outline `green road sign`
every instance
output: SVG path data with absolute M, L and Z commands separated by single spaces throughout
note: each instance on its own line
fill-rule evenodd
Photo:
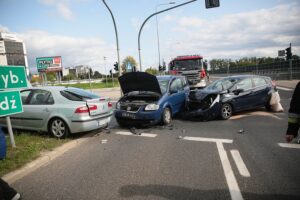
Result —
M 18 91 L 1 91 L 0 94 L 0 117 L 1 117 L 14 114 L 23 112 L 22 102 L 21 99 L 20 92 Z
M 44 71 L 48 69 L 53 63 L 53 58 L 51 57 L 47 58 L 36 58 L 37 67 L 38 71 Z
M 0 90 L 3 89 L 20 88 L 27 87 L 27 80 L 24 66 L 0 66 Z

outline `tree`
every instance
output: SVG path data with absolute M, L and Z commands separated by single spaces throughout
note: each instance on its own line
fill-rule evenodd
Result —
M 123 61 L 121 66 L 122 68 L 123 73 L 126 72 L 128 64 L 130 64 L 132 68 L 137 67 L 137 63 L 135 59 L 131 56 L 127 56 Z
M 94 78 L 102 78 L 102 74 L 97 71 L 95 71 L 93 77 Z
M 50 72 L 46 74 L 47 78 L 47 82 L 48 81 L 52 82 L 56 80 L 56 73 L 54 72 Z
M 149 67 L 151 68 L 146 69 L 145 72 L 146 72 L 153 75 L 158 75 L 159 73 L 160 72 L 156 69 Z

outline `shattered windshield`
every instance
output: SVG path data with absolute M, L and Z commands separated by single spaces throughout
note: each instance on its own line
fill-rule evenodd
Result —
M 159 82 L 158 80 L 159 84 L 162 94 L 166 93 L 169 83 L 169 80 L 159 80 Z

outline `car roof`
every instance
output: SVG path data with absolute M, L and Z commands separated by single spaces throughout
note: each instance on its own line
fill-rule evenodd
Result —
M 73 87 L 59 86 L 39 86 L 37 87 L 25 88 L 22 90 L 31 89 L 41 89 L 55 91 L 60 91 L 68 88 L 72 88 Z

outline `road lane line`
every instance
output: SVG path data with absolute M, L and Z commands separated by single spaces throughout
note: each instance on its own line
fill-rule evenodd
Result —
M 276 88 L 284 91 L 293 91 L 293 89 L 283 87 L 277 86 L 276 87 Z
M 130 132 L 122 131 L 118 131 L 114 134 L 122 135 L 131 136 L 136 136 L 147 137 L 154 138 L 158 135 L 156 134 L 142 133 L 140 135 L 138 134 L 134 134 Z
M 289 148 L 300 149 L 300 144 L 296 144 L 282 143 L 278 143 L 279 146 L 285 148 Z
M 222 142 L 216 142 L 217 146 L 217 147 L 221 161 L 225 176 L 232 200 L 243 200 L 243 198 L 237 182 L 230 164 L 227 154 L 225 150 Z
M 190 137 L 186 136 L 181 139 L 186 140 L 194 141 L 207 142 L 213 142 L 217 143 L 215 142 L 228 143 L 233 143 L 233 140 L 225 139 L 210 138 L 198 137 Z
M 250 177 L 250 174 L 240 154 L 238 150 L 232 150 L 230 151 L 233 158 L 240 174 L 242 176 L 246 177 Z

